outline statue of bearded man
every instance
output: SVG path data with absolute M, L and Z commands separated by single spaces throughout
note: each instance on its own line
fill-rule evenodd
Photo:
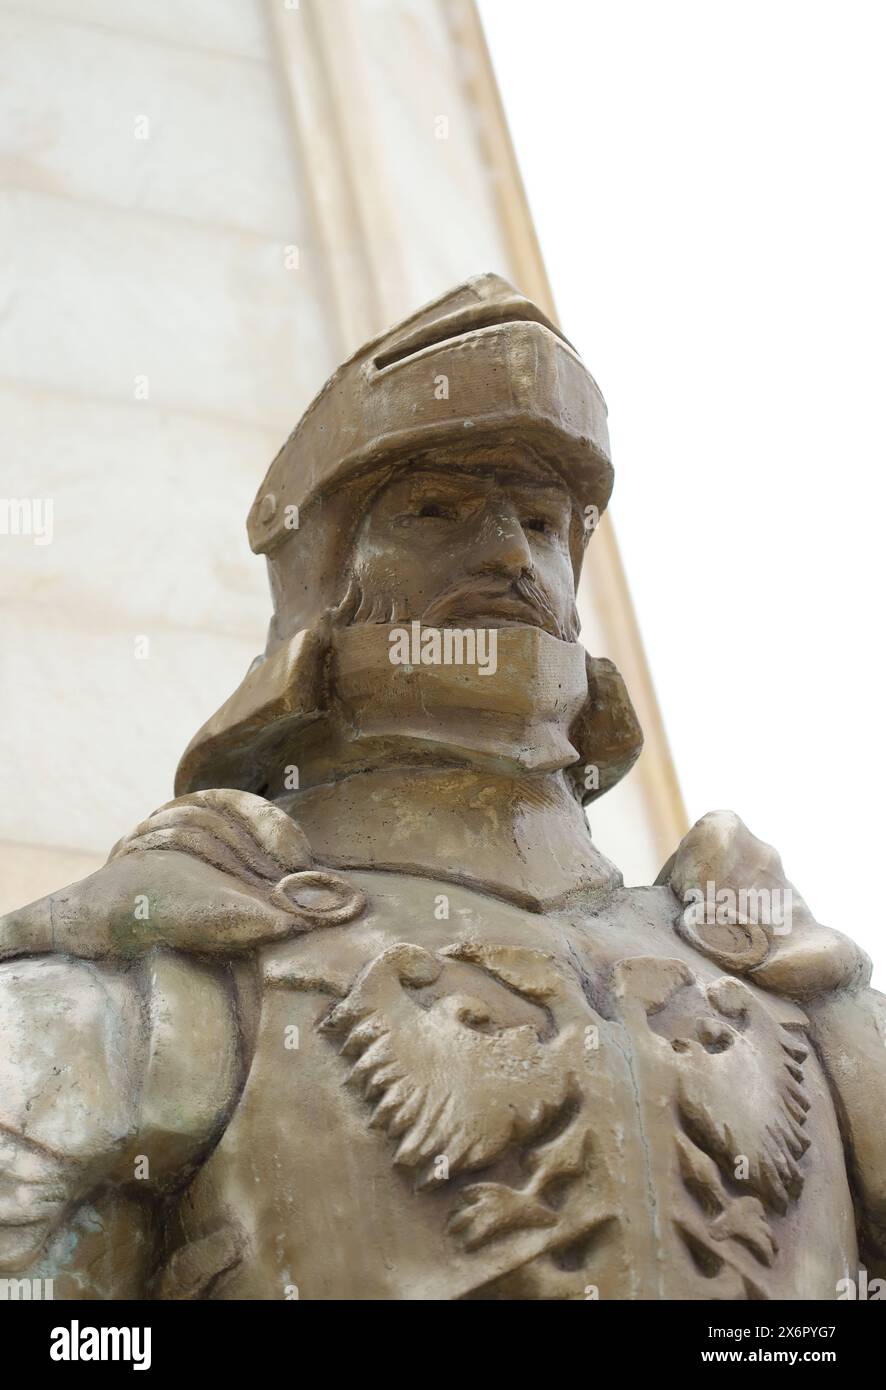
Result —
M 617 671 L 580 648 L 574 596 L 584 549 L 613 484 L 602 397 L 575 351 L 538 309 L 496 276 L 481 276 L 447 294 L 356 354 L 327 382 L 272 465 L 249 518 L 251 546 L 268 557 L 274 606 L 266 653 L 183 754 L 173 799 L 118 842 L 102 870 L 0 922 L 0 1272 L 53 1279 L 56 1297 L 184 1299 L 836 1299 L 862 1263 L 876 1273 L 886 1256 L 886 1018 L 863 955 L 848 939 L 817 924 L 770 849 L 723 811 L 697 822 L 651 887 L 630 889 L 592 841 L 583 806 L 625 775 L 641 749 L 640 731 Z

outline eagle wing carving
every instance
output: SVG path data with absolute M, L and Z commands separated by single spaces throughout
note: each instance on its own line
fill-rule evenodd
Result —
M 496 1022 L 486 1002 L 467 993 L 449 993 L 430 998 L 417 998 L 415 992 L 437 983 L 445 962 L 420 947 L 402 942 L 385 951 L 365 968 L 344 1000 L 320 1024 L 324 1034 L 341 1037 L 340 1053 L 354 1062 L 346 1081 L 374 1106 L 370 1123 L 397 1142 L 394 1163 L 420 1172 L 420 1182 L 432 1177 L 431 1163 L 445 1156 L 448 1174 L 487 1167 L 510 1147 L 542 1134 L 570 1098 L 576 1083 L 569 1055 L 578 1038 L 571 1026 L 544 1042 L 533 1024 L 503 1025 Z

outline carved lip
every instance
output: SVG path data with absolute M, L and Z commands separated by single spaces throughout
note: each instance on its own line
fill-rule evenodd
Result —
M 538 627 L 550 631 L 550 627 L 539 612 L 529 603 L 519 599 L 502 599 L 478 603 L 475 609 L 456 614 L 448 614 L 440 625 L 455 626 L 463 618 L 474 626 L 516 625 L 526 625 Z

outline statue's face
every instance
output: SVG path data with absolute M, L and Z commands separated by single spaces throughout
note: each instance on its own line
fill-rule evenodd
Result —
M 570 642 L 577 636 L 573 560 L 578 522 L 569 493 L 556 479 L 516 458 L 502 458 L 474 468 L 435 465 L 432 460 L 400 472 L 375 495 L 357 532 L 351 559 L 354 601 L 351 622 L 419 620 L 428 626 L 467 625 L 477 628 L 532 624 Z

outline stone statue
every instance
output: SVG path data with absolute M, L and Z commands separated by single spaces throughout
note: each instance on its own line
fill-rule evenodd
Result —
M 578 646 L 574 596 L 584 548 L 612 490 L 604 402 L 576 352 L 540 311 L 496 275 L 461 285 L 358 352 L 326 383 L 273 463 L 248 520 L 252 549 L 267 556 L 274 604 L 266 652 L 182 756 L 173 799 L 118 842 L 102 870 L 0 922 L 0 1273 L 53 1280 L 56 1298 L 257 1299 L 836 1299 L 861 1272 L 882 1272 L 886 1243 L 886 1014 L 861 950 L 814 919 L 772 851 L 727 812 L 708 814 L 691 829 L 652 887 L 630 889 L 592 841 L 583 807 L 625 775 L 641 749 L 640 729 L 617 671 Z

